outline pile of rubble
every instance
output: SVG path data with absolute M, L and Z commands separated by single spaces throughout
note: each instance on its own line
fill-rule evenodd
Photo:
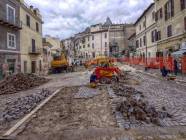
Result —
M 31 74 L 24 74 L 20 73 L 18 74 L 9 76 L 0 82 L 0 95 L 5 94 L 11 94 L 21 91 L 29 89 L 43 84 L 49 81 L 47 80 L 49 79 L 42 78 L 44 77 L 39 77 L 35 75 Z
M 130 97 L 133 95 L 139 96 L 137 95 L 140 95 L 142 97 L 144 97 L 142 93 L 143 92 L 140 92 L 131 87 L 127 86 L 122 85 L 124 84 L 119 83 L 119 84 L 112 85 L 112 88 L 114 92 L 117 96 Z
M 26 114 L 27 114 L 33 110 L 38 104 L 39 103 L 43 100 L 50 95 L 51 95 L 51 92 L 45 89 L 43 89 L 37 93 L 18 98 L 14 101 L 9 101 L 6 103 L 6 107 L 0 114 L 0 124 L 4 122 L 9 122 L 13 120 L 16 120 L 22 117 Z
M 117 84 L 119 85 L 112 86 L 114 92 L 117 96 L 121 96 L 123 97 L 122 101 L 118 102 L 116 108 L 117 111 L 121 112 L 124 118 L 124 120 L 126 120 L 132 123 L 134 122 L 141 123 L 152 124 L 156 125 L 161 126 L 161 120 L 165 119 L 166 118 L 171 118 L 172 116 L 168 113 L 167 112 L 165 106 L 164 108 L 163 106 L 161 111 L 157 111 L 154 106 L 150 105 L 148 101 L 145 101 L 144 94 L 138 91 L 137 91 L 133 88 L 125 86 L 120 85 L 122 84 Z

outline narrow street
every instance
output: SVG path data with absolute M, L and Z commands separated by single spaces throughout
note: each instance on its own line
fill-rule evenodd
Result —
M 51 139 L 56 140 L 60 139 L 71 140 L 80 140 L 84 139 L 93 140 L 106 140 L 104 139 L 113 140 L 127 139 L 127 140 L 140 138 L 140 136 L 151 136 L 153 139 L 154 132 L 161 137 L 162 140 L 169 138 L 181 138 L 178 140 L 183 140 L 185 137 L 184 133 L 186 132 L 186 112 L 185 108 L 186 104 L 186 99 L 185 95 L 186 87 L 175 83 L 174 81 L 168 81 L 162 80 L 137 72 L 130 67 L 126 66 L 122 66 L 123 70 L 127 70 L 132 69 L 132 72 L 128 72 L 127 79 L 124 84 L 122 81 L 119 85 L 132 87 L 143 94 L 145 100 L 149 102 L 150 105 L 154 106 L 157 111 L 161 110 L 164 107 L 168 113 L 173 117 L 169 118 L 166 118 L 161 121 L 161 127 L 154 125 L 150 125 L 134 123 L 133 122 L 129 124 L 130 128 L 127 132 L 125 126 L 129 122 L 118 120 L 116 111 L 113 107 L 115 101 L 124 99 L 118 96 L 114 99 L 117 94 L 112 99 L 109 94 L 109 85 L 100 85 L 95 89 L 89 88 L 88 84 L 91 71 L 86 71 L 64 74 L 51 75 L 47 77 L 51 80 L 47 83 L 31 90 L 25 91 L 11 95 L 1 95 L 1 113 L 6 106 L 6 102 L 13 102 L 18 98 L 24 98 L 25 96 L 37 94 L 43 89 L 47 90 L 51 93 L 61 88 L 61 91 L 58 93 L 45 105 L 11 135 L 11 137 L 22 140 L 32 139 L 36 140 L 43 139 L 49 140 Z M 3 134 L 20 120 L 23 116 L 21 116 L 16 119 L 9 121 L 2 125 L 1 134 Z

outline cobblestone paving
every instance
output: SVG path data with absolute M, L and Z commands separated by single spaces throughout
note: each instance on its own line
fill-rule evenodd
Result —
M 186 126 L 186 87 L 184 86 L 179 85 L 174 82 L 170 81 L 161 80 L 153 78 L 143 74 L 138 73 L 139 78 L 142 79 L 142 83 L 140 85 L 136 85 L 134 86 L 137 90 L 142 91 L 149 102 L 156 107 L 157 110 L 160 110 L 160 108 L 164 107 L 166 108 L 168 113 L 169 113 L 174 116 L 170 119 L 166 119 L 161 123 L 163 123 L 165 127 L 176 126 Z
M 74 96 L 76 99 L 81 98 L 90 98 L 95 96 L 101 94 L 98 90 L 99 89 L 94 89 L 87 87 L 80 87 L 78 92 L 77 93 L 76 92 Z

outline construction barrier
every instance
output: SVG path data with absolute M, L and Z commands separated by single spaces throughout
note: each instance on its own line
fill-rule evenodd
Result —
M 186 73 L 186 56 L 185 56 L 183 57 L 182 58 L 182 73 Z
M 126 63 L 130 65 L 137 65 L 153 69 L 162 69 L 164 65 L 165 67 L 165 68 L 171 72 L 174 72 L 175 62 L 174 63 L 175 58 L 174 58 L 170 56 L 171 57 L 162 57 L 150 58 L 136 57 L 132 57 L 126 58 L 128 57 L 118 59 L 118 62 L 122 62 Z M 179 70 L 180 71 L 185 74 L 186 74 L 186 56 L 184 56 L 182 57 L 178 59 L 178 58 L 176 59 Z

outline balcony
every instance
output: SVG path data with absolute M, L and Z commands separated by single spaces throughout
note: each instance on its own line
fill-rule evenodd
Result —
M 21 30 L 22 28 L 22 22 L 21 21 L 16 19 L 15 22 L 11 21 L 12 20 L 7 20 L 7 18 L 3 17 L 0 16 L 0 25 L 3 25 L 11 28 L 17 30 Z
M 33 48 L 35 47 L 30 47 L 29 50 L 28 54 L 29 53 L 31 55 L 40 55 L 42 51 L 42 49 L 38 47 Z

